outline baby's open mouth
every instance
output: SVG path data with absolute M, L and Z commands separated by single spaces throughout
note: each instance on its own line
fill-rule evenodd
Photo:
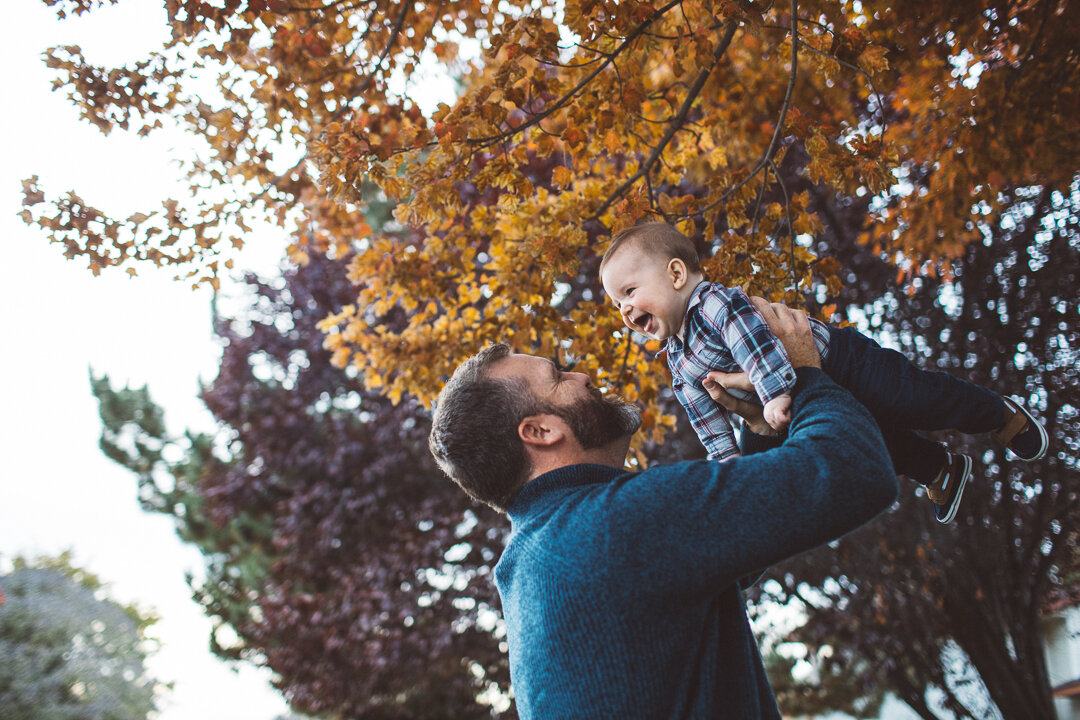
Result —
M 649 323 L 651 322 L 652 318 L 651 314 L 647 313 L 643 313 L 633 320 L 634 325 L 639 328 L 644 332 L 647 332 Z

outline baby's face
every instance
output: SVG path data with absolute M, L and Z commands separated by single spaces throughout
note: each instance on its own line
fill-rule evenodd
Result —
M 632 330 L 657 340 L 664 341 L 680 331 L 685 313 L 685 300 L 675 287 L 668 261 L 657 255 L 627 247 L 614 254 L 605 265 L 601 278 L 604 289 L 619 311 L 625 325 Z

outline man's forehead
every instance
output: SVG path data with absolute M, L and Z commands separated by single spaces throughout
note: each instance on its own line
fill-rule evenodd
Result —
M 550 361 L 529 354 L 515 353 L 502 358 L 492 364 L 488 373 L 489 377 L 501 378 L 520 377 L 531 375 L 543 370 Z

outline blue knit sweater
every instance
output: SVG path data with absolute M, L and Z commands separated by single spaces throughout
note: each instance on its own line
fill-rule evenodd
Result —
M 751 720 L 780 717 L 746 614 L 739 580 L 792 556 L 832 540 L 864 524 L 892 503 L 899 489 L 876 424 L 864 408 L 818 369 L 800 368 L 788 440 L 779 448 L 725 462 L 696 461 L 652 468 L 637 474 L 602 465 L 574 465 L 552 471 L 527 484 L 508 508 L 513 530 L 494 573 L 506 622 L 512 684 L 521 720 L 675 718 Z

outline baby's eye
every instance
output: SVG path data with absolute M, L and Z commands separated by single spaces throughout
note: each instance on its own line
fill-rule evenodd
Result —
M 627 289 L 626 294 L 628 297 L 632 295 L 636 291 L 636 287 L 632 287 Z

